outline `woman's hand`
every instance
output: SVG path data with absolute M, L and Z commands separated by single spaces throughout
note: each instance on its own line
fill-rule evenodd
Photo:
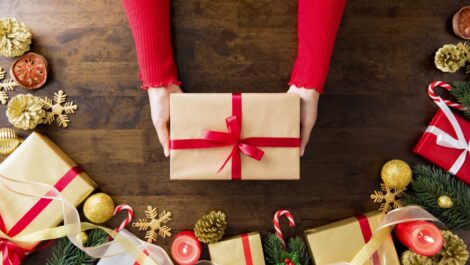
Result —
M 305 148 L 310 139 L 310 135 L 316 121 L 318 104 L 320 93 L 314 89 L 299 88 L 294 85 L 289 87 L 288 93 L 295 93 L 300 96 L 301 104 L 301 114 L 300 118 L 301 126 L 301 144 L 300 155 L 303 156 L 305 151 Z
M 159 141 L 163 148 L 165 156 L 168 157 L 169 155 L 169 133 L 168 124 L 170 116 L 169 104 L 170 98 L 170 93 L 183 93 L 179 85 L 171 84 L 167 88 L 163 87 L 149 88 L 148 91 L 151 113 L 152 120 L 158 136 Z

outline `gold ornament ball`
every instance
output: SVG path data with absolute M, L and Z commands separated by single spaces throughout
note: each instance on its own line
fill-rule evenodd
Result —
M 439 206 L 440 207 L 446 209 L 451 208 L 453 206 L 453 202 L 451 198 L 449 196 L 443 195 L 438 198 L 437 202 Z
M 83 208 L 84 213 L 87 219 L 94 223 L 100 224 L 105 222 L 110 219 L 113 215 L 114 209 L 115 208 L 114 203 L 111 197 L 104 193 L 96 193 L 88 198 L 85 202 Z
M 81 235 L 82 244 L 85 244 L 88 240 L 88 235 L 87 233 L 82 231 L 81 234 Z
M 405 162 L 401 160 L 395 159 L 396 160 L 391 160 L 384 164 L 382 168 L 381 175 L 384 184 L 391 188 L 396 189 L 402 189 L 406 187 L 411 181 L 412 177 L 412 171 L 409 165 Z

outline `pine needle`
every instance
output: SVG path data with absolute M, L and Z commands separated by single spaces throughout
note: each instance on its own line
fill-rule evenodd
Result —
M 98 259 L 90 256 L 85 253 L 79 249 L 69 241 L 67 237 L 59 239 L 55 242 L 51 257 L 47 261 L 46 265 L 91 265 L 95 264 Z M 88 247 L 92 246 L 96 246 L 101 244 L 107 242 L 109 236 L 104 231 L 97 229 L 93 229 L 88 234 L 88 240 L 84 245 Z
M 301 237 L 297 236 L 296 237 L 290 238 L 287 245 L 289 252 L 293 253 L 297 253 L 298 256 L 301 263 L 301 265 L 309 265 L 310 263 L 310 256 L 309 251 L 304 240 Z
M 269 233 L 271 234 L 268 234 L 264 241 L 264 245 L 265 259 L 267 264 L 269 265 L 273 265 L 278 263 L 281 257 L 282 252 L 283 254 L 283 249 L 282 244 L 280 240 L 274 233 Z
M 450 92 L 453 96 L 457 98 L 458 103 L 462 105 L 467 109 L 464 110 L 464 114 L 465 114 L 467 118 L 470 118 L 470 82 L 454 82 L 452 87 L 453 87 L 451 91 Z
M 404 198 L 404 204 L 409 205 L 415 204 L 421 206 L 447 225 L 450 228 L 459 228 L 470 229 L 470 188 L 463 182 L 459 180 L 454 176 L 445 172 L 438 168 L 424 165 L 418 165 L 413 168 L 413 179 Z M 438 202 L 438 198 L 443 195 L 449 196 L 453 202 L 453 207 L 446 209 L 439 207 Z

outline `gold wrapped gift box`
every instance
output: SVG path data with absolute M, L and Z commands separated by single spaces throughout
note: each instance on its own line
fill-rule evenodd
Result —
M 0 164 L 0 174 L 10 179 L 23 180 L 44 183 L 51 185 L 66 186 L 61 192 L 70 203 L 77 206 L 95 189 L 96 185 L 85 172 L 75 171 L 80 174 L 75 174 L 73 169 L 77 169 L 76 165 L 62 150 L 46 137 L 33 132 L 21 145 Z M 40 199 L 13 193 L 0 184 L 0 212 L 8 233 L 12 229 L 39 200 Z M 60 202 L 52 201 L 38 214 L 32 220 L 18 235 L 27 234 L 39 230 L 57 226 L 62 220 L 62 210 Z M 28 249 L 34 248 L 39 242 L 28 244 L 22 244 L 21 247 Z M 64 182 L 65 178 L 71 181 Z M 63 184 L 56 184 L 60 182 L 61 180 Z
M 260 265 L 265 265 L 262 244 L 260 234 L 254 231 L 253 233 L 245 234 L 238 236 L 232 237 L 216 243 L 209 244 L 209 249 L 211 261 L 217 264 L 230 265 L 243 265 L 247 264 Z
M 241 94 L 241 138 L 260 137 L 287 138 L 299 138 L 300 132 L 300 101 L 298 95 L 285 93 L 267 94 Z M 227 132 L 226 118 L 233 116 L 233 94 L 188 94 L 172 94 L 170 99 L 171 125 L 171 140 L 202 139 L 206 130 L 222 132 Z M 171 166 L 170 173 L 170 179 L 186 179 L 229 180 L 233 178 L 231 161 L 218 173 L 221 166 L 232 151 L 233 145 L 223 147 L 207 148 L 192 148 L 180 150 L 172 149 L 170 153 Z M 266 180 L 299 179 L 299 146 L 295 147 L 259 147 L 265 153 L 260 161 L 241 153 L 241 180 L 247 180 L 262 179 Z
M 364 214 L 362 218 L 362 226 L 359 220 L 361 217 L 353 217 L 305 231 L 306 237 L 315 265 L 325 265 L 340 262 L 350 262 L 363 246 L 366 244 L 365 239 L 367 233 L 373 233 L 379 225 L 385 214 L 376 211 Z M 392 239 L 389 234 L 381 248 L 375 254 L 376 258 L 380 260 L 382 264 L 400 264 L 399 259 Z M 373 265 L 370 260 L 366 265 Z M 374 255 L 371 259 L 373 261 Z M 364 230 L 369 230 L 368 232 Z

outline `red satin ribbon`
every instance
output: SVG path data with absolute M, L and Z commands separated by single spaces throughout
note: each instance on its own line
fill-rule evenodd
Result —
M 173 150 L 192 149 L 211 148 L 233 146 L 231 152 L 222 164 L 218 171 L 219 173 L 231 159 L 232 165 L 231 170 L 233 180 L 241 180 L 241 161 L 240 152 L 258 161 L 262 159 L 264 152 L 258 147 L 300 147 L 300 138 L 282 137 L 257 137 L 241 138 L 242 110 L 242 96 L 237 92 L 232 95 L 232 116 L 226 118 L 226 125 L 229 132 L 209 131 L 205 131 L 202 139 L 179 139 L 170 141 L 170 148 Z
M 245 260 L 245 264 L 248 265 L 253 265 L 253 261 L 252 256 L 249 239 L 249 235 L 247 234 L 242 234 L 241 236 L 243 248 Z
M 357 221 L 358 220 L 363 237 L 365 243 L 369 242 L 372 236 L 372 232 L 371 229 L 370 224 L 367 217 L 364 215 L 360 214 L 356 216 Z M 373 256 L 372 254 L 372 264 L 375 265 L 379 265 L 381 264 L 380 259 L 377 252 L 374 252 Z
M 11 237 L 15 236 L 25 229 L 49 204 L 53 200 L 45 198 L 39 199 L 11 229 L 7 231 L 4 221 L 0 214 L 0 230 L 4 233 Z M 0 238 L 0 252 L 2 255 L 2 265 L 20 265 L 22 259 L 32 250 L 19 247 L 12 242 L 8 240 Z M 81 168 L 77 166 L 73 167 L 62 176 L 54 186 L 60 193 L 64 188 L 68 186 L 71 181 L 82 172 Z

